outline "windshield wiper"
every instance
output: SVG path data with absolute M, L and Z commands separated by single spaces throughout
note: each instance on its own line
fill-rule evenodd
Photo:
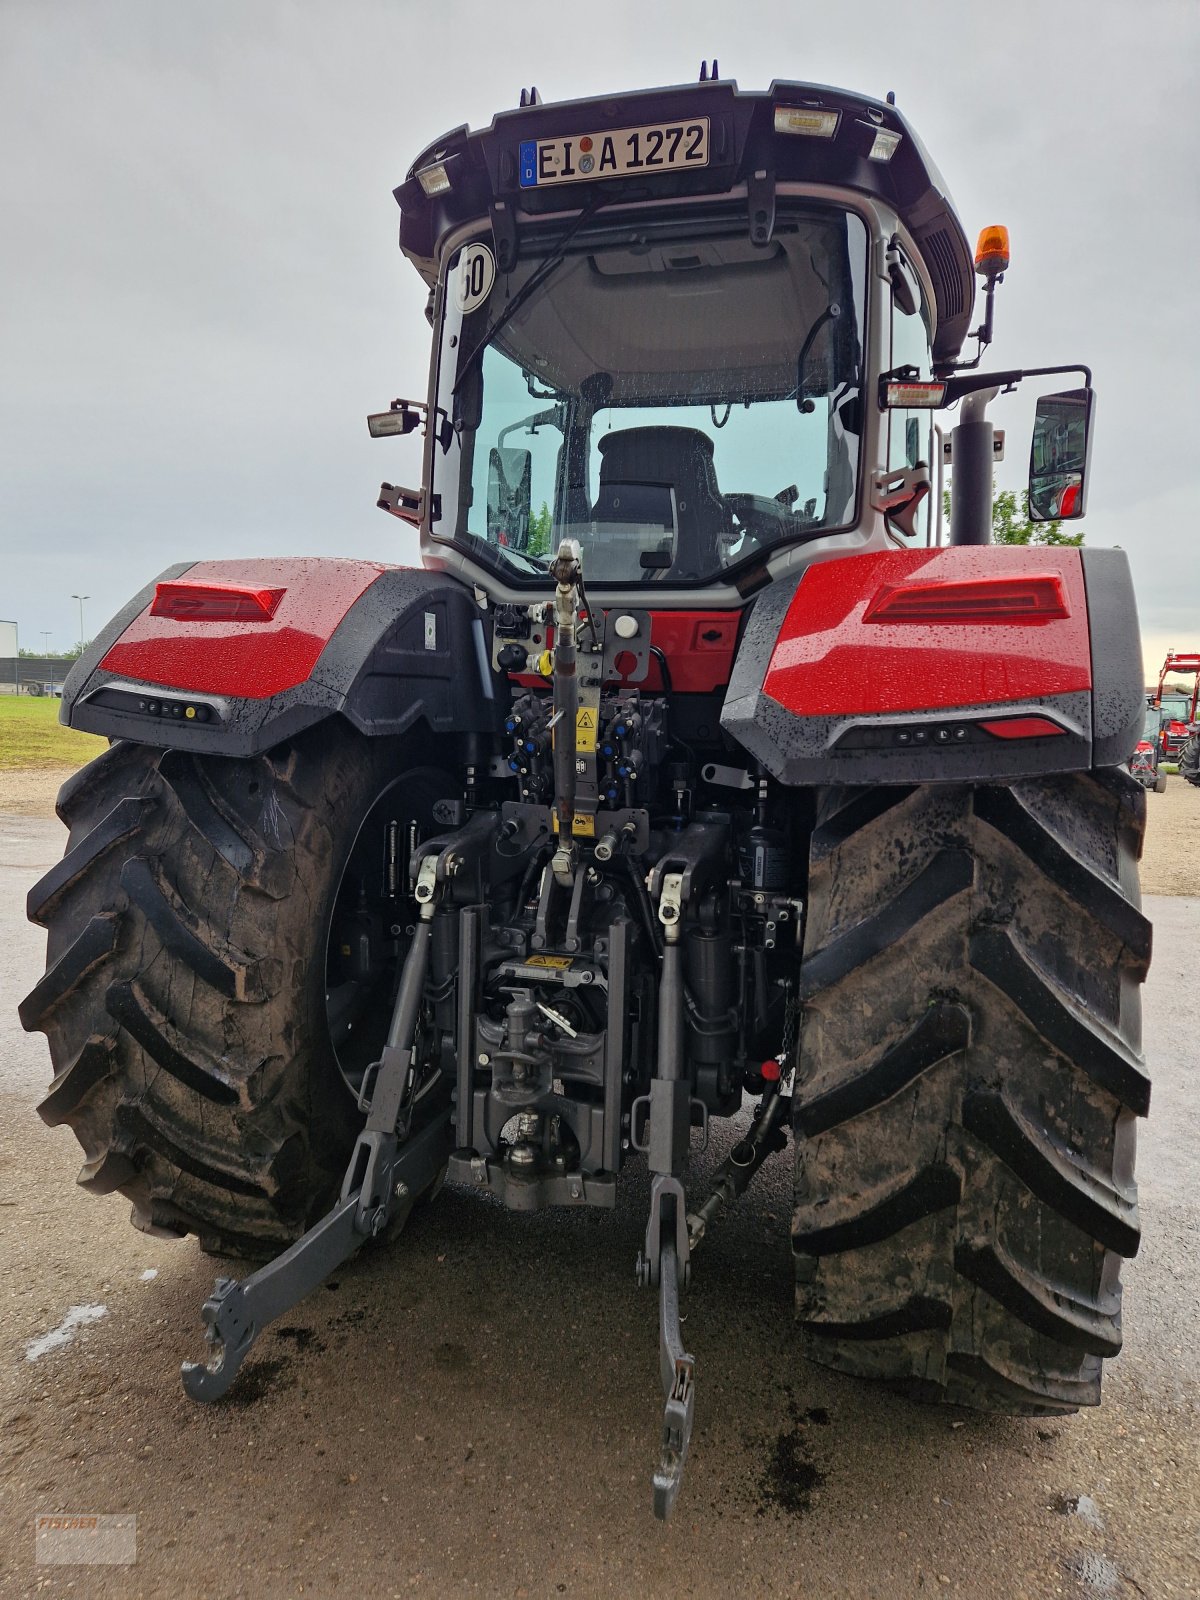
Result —
M 804 394 L 804 382 L 807 359 L 820 333 L 828 323 L 837 319 L 841 314 L 841 307 L 836 301 L 832 303 L 819 315 L 810 328 L 802 343 L 797 358 L 797 385 L 795 393 L 797 409 L 805 413 L 811 413 L 815 408 L 814 400 Z
M 483 353 L 517 312 L 563 262 L 567 248 L 582 226 L 592 218 L 606 202 L 607 196 L 599 193 L 567 228 L 549 254 L 509 301 L 496 320 L 466 357 L 461 360 L 458 374 L 451 393 L 455 396 Z

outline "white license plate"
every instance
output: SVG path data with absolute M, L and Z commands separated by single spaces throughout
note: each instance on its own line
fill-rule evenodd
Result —
M 709 164 L 709 118 L 698 118 L 665 125 L 653 125 L 521 143 L 519 153 L 520 187 L 530 188 L 559 183 L 705 167 Z

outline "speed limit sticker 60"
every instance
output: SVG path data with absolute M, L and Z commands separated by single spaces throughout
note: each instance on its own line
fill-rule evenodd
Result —
M 453 286 L 454 303 L 461 313 L 468 314 L 484 303 L 490 294 L 495 280 L 495 262 L 491 251 L 486 244 L 471 244 L 463 248 L 455 274 Z

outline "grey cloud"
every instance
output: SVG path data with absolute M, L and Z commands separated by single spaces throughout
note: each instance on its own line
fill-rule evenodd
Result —
M 157 0 L 9 0 L 0 10 L 0 213 L 3 217 L 0 528 L 6 554 L 0 614 L 18 616 L 27 640 L 46 627 L 64 644 L 78 632 L 72 590 L 87 591 L 89 632 L 166 563 L 190 557 L 318 551 L 412 560 L 411 542 L 373 507 L 378 480 L 415 474 L 412 451 L 368 440 L 362 416 L 400 393 L 421 394 L 427 357 L 424 291 L 396 248 L 397 211 L 389 194 L 420 147 L 457 122 L 486 123 L 533 81 L 549 99 L 686 79 L 712 54 L 746 87 L 792 76 L 896 94 L 943 170 L 969 229 L 1004 220 L 1013 230 L 1014 265 L 1000 293 L 995 359 L 1002 364 L 1090 360 L 1101 395 L 1089 540 L 1131 549 L 1148 632 L 1200 611 L 1193 527 L 1197 474 L 1190 379 L 1197 366 L 1190 274 L 1200 254 L 1195 193 L 1200 121 L 1191 110 L 1200 14 L 1191 3 L 1007 4 L 984 11 L 957 3 L 823 7 L 776 3 L 610 4 L 601 17 L 473 4 L 210 2 L 166 7 Z M 1021 482 L 1030 403 L 1025 396 L 996 412 L 1012 441 L 1000 482 Z

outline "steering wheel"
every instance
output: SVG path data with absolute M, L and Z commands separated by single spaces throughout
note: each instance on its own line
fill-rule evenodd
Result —
M 723 495 L 724 503 L 732 518 L 734 535 L 744 541 L 748 539 L 757 545 L 774 543 L 794 519 L 790 508 L 777 499 L 749 493 L 737 493 Z

